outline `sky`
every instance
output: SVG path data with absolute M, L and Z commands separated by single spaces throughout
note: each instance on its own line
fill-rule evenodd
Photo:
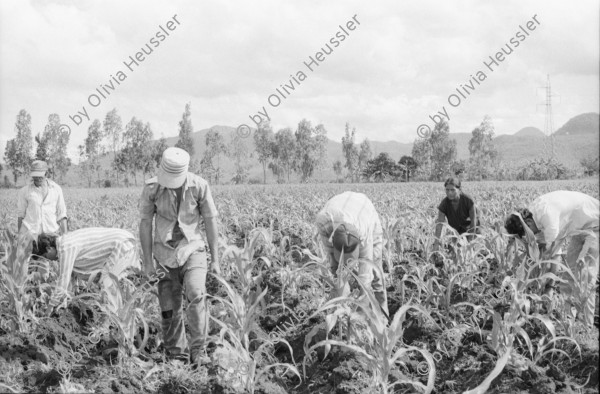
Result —
M 186 104 L 190 102 L 194 131 L 220 125 L 235 127 L 268 117 L 275 132 L 284 127 L 295 129 L 301 119 L 324 125 L 330 139 L 341 140 L 346 122 L 357 130 L 357 140 L 414 142 L 420 124 L 432 128 L 436 120 L 449 118 L 450 132 L 470 132 L 489 114 L 498 134 L 513 134 L 523 127 L 534 126 L 544 131 L 546 82 L 550 75 L 554 129 L 580 113 L 599 111 L 599 1 L 408 1 L 247 1 L 93 1 L 9 0 L 0 2 L 0 150 L 15 134 L 15 118 L 22 108 L 31 115 L 33 135 L 42 132 L 50 114 L 56 113 L 71 131 L 70 154 L 74 158 L 94 118 L 102 121 L 107 113 L 116 107 L 125 125 L 134 117 L 150 123 L 156 138 L 175 136 Z M 502 47 L 509 54 L 495 58 Z

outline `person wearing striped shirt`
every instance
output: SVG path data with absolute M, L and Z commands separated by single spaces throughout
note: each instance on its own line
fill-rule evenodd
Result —
M 51 180 L 46 178 L 46 174 L 48 169 L 47 164 L 43 161 L 37 160 L 32 163 L 31 173 L 32 181 L 20 189 L 17 198 L 17 215 L 18 221 L 17 226 L 19 232 L 25 230 L 29 231 L 34 239 L 40 234 L 45 233 L 67 233 L 68 229 L 67 220 L 67 212 L 62 190 L 60 186 Z
M 49 260 L 58 261 L 58 274 L 57 283 L 50 301 L 50 307 L 66 306 L 67 298 L 67 289 L 73 272 L 80 275 L 88 275 L 99 270 L 109 272 L 118 277 L 122 276 L 127 268 L 132 267 L 140 268 L 135 237 L 132 233 L 126 230 L 114 228 L 84 228 L 59 236 L 52 234 L 42 234 L 38 237 L 37 254 Z M 117 310 L 121 302 L 116 284 L 108 275 L 102 274 L 102 283 L 107 293 L 109 304 L 113 311 Z
M 371 287 L 376 298 L 383 312 L 389 316 L 386 289 L 384 281 L 382 263 L 383 230 L 379 216 L 374 206 L 365 194 L 348 191 L 335 196 L 329 200 L 316 216 L 316 225 L 333 274 L 336 275 L 340 264 L 344 266 L 350 259 L 358 260 L 359 278 L 364 286 Z

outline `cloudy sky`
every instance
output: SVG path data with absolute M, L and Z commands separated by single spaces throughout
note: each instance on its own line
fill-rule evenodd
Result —
M 450 119 L 450 132 L 470 132 L 488 113 L 492 118 L 498 134 L 511 134 L 528 125 L 544 129 L 544 86 L 549 73 L 554 94 L 554 127 L 583 112 L 599 112 L 599 1 L 407 1 L 297 1 L 284 3 L 277 1 L 39 1 L 0 1 L 0 146 L 3 154 L 6 141 L 14 136 L 15 117 L 21 108 L 31 113 L 34 134 L 43 131 L 49 114 L 57 112 L 72 131 L 70 152 L 75 154 L 94 118 L 102 120 L 107 112 L 117 107 L 125 125 L 133 116 L 151 124 L 156 137 L 176 135 L 185 104 L 190 101 L 195 131 L 215 125 L 254 125 L 248 116 L 266 111 L 274 128 L 295 127 L 302 118 L 325 125 L 329 138 L 340 140 L 346 122 L 357 128 L 359 139 L 413 141 L 419 124 L 434 125 L 429 116 L 444 111 Z M 310 70 L 305 64 L 328 44 L 333 51 Z M 503 48 L 513 52 L 488 68 L 485 64 Z M 136 65 L 129 60 L 144 48 L 151 53 Z M 80 118 L 69 118 L 79 112 L 88 113 Z

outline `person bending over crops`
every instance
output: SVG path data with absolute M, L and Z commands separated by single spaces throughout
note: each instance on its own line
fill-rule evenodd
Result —
M 49 260 L 58 261 L 58 282 L 50 300 L 50 307 L 66 306 L 67 298 L 67 288 L 73 272 L 82 275 L 87 275 L 100 270 L 107 271 L 118 277 L 122 276 L 128 267 L 140 267 L 135 238 L 133 234 L 125 230 L 113 228 L 84 228 L 59 236 L 52 234 L 40 234 L 38 238 L 37 249 L 34 253 Z M 103 272 L 102 279 L 102 284 L 108 295 L 109 305 L 115 312 L 121 303 L 120 293 L 116 287 L 118 284 Z
M 205 351 L 208 322 L 206 312 L 202 298 L 206 292 L 206 278 L 208 269 L 206 249 L 201 230 L 201 223 L 204 222 L 206 237 L 211 256 L 211 269 L 219 274 L 217 219 L 218 212 L 214 203 L 209 186 L 206 180 L 188 171 L 190 155 L 182 149 L 171 147 L 164 151 L 158 171 L 157 176 L 146 181 L 140 200 L 140 238 L 142 247 L 144 270 L 149 277 L 156 273 L 155 259 L 159 264 L 158 270 L 165 274 L 158 282 L 158 294 L 162 317 L 162 328 L 165 348 L 169 357 L 196 365 L 210 363 Z M 188 303 L 187 310 L 188 324 L 191 336 L 191 343 L 189 349 L 184 326 L 182 301 L 184 293 Z M 154 228 L 154 242 L 152 224 L 153 218 L 155 223 Z
M 17 203 L 18 231 L 25 229 L 30 232 L 34 240 L 39 235 L 43 233 L 53 233 L 58 234 L 59 232 L 63 234 L 68 232 L 66 204 L 65 204 L 61 187 L 51 180 L 46 178 L 46 174 L 48 169 L 46 162 L 39 160 L 32 162 L 31 173 L 32 181 L 20 189 L 18 194 Z
M 462 192 L 460 179 L 456 177 L 451 177 L 446 180 L 444 184 L 446 195 L 438 207 L 438 216 L 436 223 L 434 250 L 439 250 L 440 238 L 444 222 L 447 220 L 450 227 L 454 229 L 460 234 L 467 232 L 472 233 L 476 233 L 477 215 L 477 211 L 476 206 L 472 198 L 466 194 Z
M 516 213 L 509 214 L 504 226 L 509 234 L 513 234 L 521 238 L 525 236 L 526 225 L 534 234 L 540 250 L 542 260 L 551 260 L 556 262 L 561 260 L 563 244 L 568 240 L 568 246 L 566 256 L 566 261 L 574 276 L 577 284 L 569 274 L 561 276 L 566 282 L 559 286 L 561 293 L 572 296 L 581 301 L 575 303 L 579 310 L 579 316 L 591 329 L 594 321 L 595 299 L 595 286 L 599 268 L 598 263 L 599 252 L 598 248 L 600 204 L 599 200 L 583 193 L 571 191 L 555 191 L 541 196 L 536 199 L 525 209 L 521 209 Z M 551 293 L 554 285 L 552 280 L 546 287 L 546 293 Z M 551 263 L 551 272 L 557 272 L 556 265 Z
M 340 263 L 344 266 L 350 259 L 359 260 L 359 278 L 364 286 L 372 288 L 375 296 L 385 314 L 389 315 L 386 290 L 384 282 L 382 266 L 382 246 L 383 232 L 379 216 L 373 204 L 366 195 L 349 191 L 335 196 L 328 201 L 316 217 L 316 225 L 333 273 L 336 275 Z

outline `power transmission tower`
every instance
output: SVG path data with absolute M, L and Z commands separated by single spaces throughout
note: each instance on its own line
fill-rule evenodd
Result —
M 555 150 L 555 141 L 553 125 L 552 102 L 552 98 L 557 96 L 552 94 L 551 89 L 550 78 L 547 74 L 547 83 L 545 87 L 545 104 L 537 104 L 545 106 L 545 119 L 544 132 L 545 136 L 544 141 L 544 157 L 551 158 L 555 158 L 556 153 Z

